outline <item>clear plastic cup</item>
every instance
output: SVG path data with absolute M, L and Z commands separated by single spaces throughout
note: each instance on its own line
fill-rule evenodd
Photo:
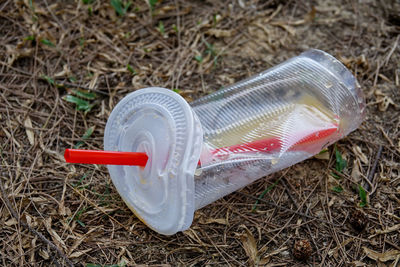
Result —
M 121 196 L 134 213 L 145 223 L 154 230 L 160 233 L 169 235 L 189 228 L 192 222 L 194 211 L 267 175 L 311 157 L 357 128 L 363 120 L 365 113 L 365 104 L 360 87 L 352 74 L 336 59 L 323 51 L 309 50 L 266 71 L 188 104 L 182 97 L 170 90 L 159 88 L 148 88 L 136 91 L 126 96 L 113 110 L 107 123 L 104 138 L 105 150 L 120 151 L 145 152 L 149 157 L 146 167 L 108 165 L 112 180 Z

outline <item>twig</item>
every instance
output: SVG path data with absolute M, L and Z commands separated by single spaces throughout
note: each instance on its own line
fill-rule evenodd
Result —
M 289 197 L 295 206 L 297 210 L 299 207 L 296 201 L 293 196 L 289 190 L 288 185 L 286 184 L 291 184 L 286 180 L 285 176 L 282 181 L 282 183 L 284 186 L 286 193 Z M 319 259 L 320 251 L 319 247 L 318 247 L 313 235 L 312 234 L 310 227 L 308 224 L 309 223 L 304 224 L 306 225 L 308 231 L 314 245 L 317 250 L 318 254 L 317 255 Z M 306 213 L 308 216 L 308 209 L 307 207 Z
M 70 187 L 72 190 L 83 198 L 94 207 L 105 215 L 111 220 L 117 224 L 124 229 L 132 234 L 137 234 L 134 232 L 125 225 L 124 225 L 109 214 L 106 212 L 100 207 L 99 206 L 84 195 L 78 190 L 72 186 L 68 183 L 66 185 Z
M 77 84 L 66 82 L 62 82 L 56 85 L 67 87 L 70 86 L 68 87 L 80 88 L 86 90 L 92 91 L 99 94 L 106 96 L 110 95 L 109 94 L 108 92 L 104 92 L 100 90 L 94 89 L 92 89 L 88 87 Z M 41 78 L 40 76 L 39 78 Z
M 244 193 L 240 191 L 236 192 L 234 192 L 245 196 L 259 201 L 272 206 L 279 209 L 286 211 L 290 213 L 302 216 L 306 218 L 316 220 L 324 223 L 329 224 L 333 226 L 340 227 L 341 225 L 336 224 L 310 215 L 284 207 L 276 204 L 272 202 L 268 201 L 264 199 L 259 199 L 259 198 L 249 194 Z
M 279 182 L 281 178 L 278 178 L 273 184 L 269 186 L 262 192 L 253 206 L 252 210 L 250 211 L 254 212 L 256 209 L 260 199 L 264 198 L 265 194 L 272 190 Z
M 0 180 L 0 189 L 3 201 L 7 207 L 12 216 L 25 228 L 27 229 L 35 235 L 39 237 L 41 240 L 52 248 L 58 253 L 60 257 L 64 259 L 68 266 L 73 267 L 74 267 L 74 265 L 67 257 L 58 247 L 39 232 L 31 227 L 29 225 L 19 219 L 21 218 L 13 208 L 5 192 L 1 179 Z
M 377 62 L 377 67 L 375 72 L 375 76 L 373 84 L 373 87 L 376 87 L 378 79 L 380 69 L 381 65 L 381 64 L 378 60 Z
M 379 128 L 385 138 L 389 143 L 391 147 L 395 147 L 395 146 L 393 142 L 389 137 L 385 130 L 384 130 L 382 126 L 378 125 L 377 127 Z
M 390 60 L 390 59 L 392 55 L 396 49 L 399 42 L 400 34 L 399 34 L 396 39 L 392 48 L 389 52 L 387 56 L 384 61 L 384 66 L 386 66 Z
M 63 82 L 59 83 L 54 83 L 58 86 L 68 87 L 68 86 L 76 88 L 79 88 L 95 92 L 96 93 L 107 96 L 109 95 L 108 92 L 104 92 L 99 90 L 76 84 L 67 82 Z M 30 73 L 11 66 L 8 64 L 4 62 L 0 61 L 0 64 L 6 67 L 23 74 L 29 76 L 27 77 L 31 77 L 39 79 L 45 81 L 47 81 L 46 78 L 45 78 L 41 76 L 33 75 Z M 56 77 L 55 80 L 57 79 Z
M 398 250 L 400 250 L 400 246 L 388 240 L 385 240 L 386 243 L 392 246 Z
M 376 170 L 377 164 L 380 158 L 382 153 L 383 147 L 382 145 L 379 145 L 378 151 L 375 159 L 370 172 L 367 178 L 371 183 L 372 184 L 373 184 L 373 180 Z M 369 183 L 366 183 L 364 187 L 365 190 L 369 190 Z M 370 192 L 371 195 L 374 192 Z M 374 189 L 373 191 L 375 191 Z
M 251 211 L 254 212 L 256 209 L 260 199 L 264 198 L 265 194 L 272 190 L 279 182 L 288 172 L 290 169 L 291 168 L 287 168 L 282 174 L 273 184 L 269 186 L 262 192 L 253 206 Z
M 314 195 L 314 192 L 319 185 L 320 183 L 320 181 L 318 181 L 308 196 L 300 203 L 299 208 L 295 211 L 298 212 L 302 209 L 302 208 L 306 201 L 308 201 L 308 200 L 313 193 Z M 276 237 L 287 227 L 291 221 L 295 216 L 295 214 L 293 214 L 281 228 L 271 239 L 271 240 L 275 240 Z M 268 244 L 272 241 L 268 241 L 264 246 L 268 246 Z

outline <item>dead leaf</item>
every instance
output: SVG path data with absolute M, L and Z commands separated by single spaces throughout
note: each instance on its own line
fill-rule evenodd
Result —
M 52 237 L 53 240 L 59 248 L 63 247 L 66 251 L 66 246 L 64 242 L 54 229 L 51 228 L 51 217 L 50 217 L 46 219 L 45 218 L 44 223 L 46 228 L 49 233 Z
M 99 53 L 98 56 L 103 58 L 110 62 L 115 62 L 116 60 L 116 58 L 105 53 Z
M 17 165 L 16 175 L 15 176 L 17 180 L 20 176 L 21 174 L 21 166 L 20 161 L 17 161 L 17 162 L 16 166 Z
M 26 216 L 24 216 L 27 224 L 32 227 L 32 218 L 29 214 L 25 213 L 24 215 Z
M 363 249 L 367 256 L 368 257 L 372 259 L 377 261 L 384 262 L 392 260 L 394 260 L 400 255 L 400 251 L 398 250 L 389 250 L 385 252 L 381 253 L 377 252 L 366 247 L 363 247 Z
M 351 266 L 358 267 L 363 267 L 367 266 L 366 263 L 365 263 L 358 261 L 353 261 L 351 264 Z
M 295 29 L 284 22 L 276 21 L 278 22 L 272 22 L 270 23 L 271 25 L 280 27 L 285 30 L 291 35 L 294 36 L 296 32 L 296 30 Z
M 393 105 L 396 106 L 396 105 L 392 99 L 381 91 L 382 90 L 378 89 L 374 91 L 375 97 L 376 95 L 378 105 L 378 109 L 382 112 L 386 111 L 388 109 L 389 105 Z
M 369 69 L 369 63 L 365 55 L 363 54 L 357 57 L 349 57 L 349 58 L 341 56 L 339 58 L 342 63 L 349 68 L 353 68 L 353 65 L 359 66 L 364 69 Z
M 97 81 L 99 77 L 99 72 L 95 72 L 89 84 L 88 88 L 92 90 L 93 88 L 94 90 L 94 88 L 97 83 Z
M 391 178 L 386 175 L 385 168 L 383 163 L 378 164 L 380 165 L 379 182 L 390 182 Z
M 201 240 L 195 231 L 191 228 L 187 229 L 189 230 L 183 231 L 183 235 L 184 234 L 194 241 L 198 242 L 197 243 L 202 245 L 206 247 L 206 245 Z
M 325 160 L 329 160 L 330 158 L 330 154 L 328 149 L 326 149 L 320 152 L 320 153 L 315 155 L 314 157 L 318 159 Z
M 228 223 L 226 219 L 222 218 L 210 218 L 206 220 L 200 220 L 199 223 L 202 224 L 210 224 L 215 223 L 217 224 L 228 225 Z
M 47 203 L 48 201 L 48 199 L 44 197 L 32 197 L 29 199 L 33 202 L 35 202 L 35 204 Z
M 36 254 L 34 249 L 32 249 L 30 255 L 30 261 L 32 264 L 35 260 L 35 254 Z M 31 247 L 34 248 L 36 247 L 36 242 L 38 237 L 36 236 L 32 239 L 31 243 Z
M 344 241 L 339 245 L 336 247 L 332 249 L 328 252 L 328 255 L 331 256 L 333 255 L 335 259 L 337 259 L 339 255 L 339 251 L 341 247 L 345 247 L 348 244 L 354 240 L 354 238 L 350 238 Z
M 352 147 L 352 149 L 354 153 L 361 161 L 363 163 L 367 165 L 368 165 L 369 161 L 367 156 L 364 154 L 359 146 L 356 145 Z
M 375 230 L 376 234 L 385 234 L 396 231 L 400 230 L 400 224 L 398 224 L 387 228 L 384 230 Z
M 61 162 L 65 162 L 64 156 L 62 154 L 55 151 L 49 149 L 43 144 L 42 140 L 39 140 L 39 145 L 42 150 L 48 154 L 55 157 L 56 158 Z M 71 167 L 73 167 L 72 165 Z
M 11 218 L 11 219 L 5 222 L 4 224 L 8 226 L 16 225 L 18 222 L 15 218 Z
M 14 61 L 20 58 L 31 57 L 34 51 L 33 48 L 19 48 L 12 45 L 6 45 L 6 52 L 8 57 L 7 62 L 10 66 L 11 65 L 15 62 Z
M 227 75 L 222 74 L 222 75 L 217 76 L 217 79 L 219 83 L 224 84 L 233 84 L 235 81 L 235 79 L 231 77 L 230 77 Z
M 333 206 L 335 203 L 336 198 L 334 195 L 330 201 L 329 200 L 328 207 L 329 207 Z
M 167 5 L 162 7 L 161 7 L 157 9 L 157 15 L 162 15 L 166 14 L 171 11 L 175 11 L 177 8 L 176 6 L 172 5 Z M 150 4 L 149 6 L 151 7 Z
M 252 234 L 246 226 L 243 226 L 244 230 L 245 228 L 245 233 L 244 233 L 240 235 L 240 239 L 242 243 L 242 245 L 246 253 L 249 258 L 249 264 L 252 266 L 259 262 L 259 258 L 258 254 L 257 245 L 254 237 Z
M 394 101 L 388 96 L 384 96 L 382 100 L 380 102 L 378 108 L 379 106 L 379 110 L 383 112 L 386 111 L 390 104 L 393 105 L 395 105 Z
M 67 64 L 66 64 L 64 65 L 63 66 L 63 70 L 53 75 L 55 77 L 62 77 L 71 76 L 71 72 Z
M 69 258 L 77 258 L 83 255 L 92 250 L 92 248 L 91 248 L 84 250 L 75 252 L 70 255 L 69 254 Z
M 32 130 L 32 124 L 31 120 L 29 116 L 27 116 L 24 122 L 24 125 L 28 139 L 29 142 L 32 147 L 34 144 L 35 139 L 34 136 L 34 132 Z
M 43 259 L 48 260 L 49 258 L 49 253 L 48 255 L 47 251 L 41 250 L 39 250 L 39 254 Z
M 214 36 L 218 38 L 221 37 L 231 37 L 233 35 L 233 31 L 231 30 L 216 29 L 212 28 L 214 29 L 209 29 L 206 33 L 206 34 Z
M 288 247 L 286 246 L 284 246 L 264 256 L 258 263 L 259 266 L 268 266 L 270 265 L 266 265 L 270 260 L 272 256 L 283 253 L 281 254 L 287 253 L 288 256 L 289 254 Z M 265 249 L 262 248 L 260 251 Z M 266 249 L 265 246 L 264 248 Z M 272 266 L 274 266 L 273 264 Z
M 62 194 L 61 200 L 59 201 L 58 210 L 59 214 L 63 216 L 67 215 L 66 214 L 66 209 L 64 204 L 64 200 L 66 189 L 66 182 L 64 182 Z
M 360 162 L 358 158 L 356 158 L 353 163 L 353 167 L 352 169 L 351 176 L 354 180 L 357 183 L 361 181 L 361 175 L 360 166 Z
M 66 211 L 64 203 L 64 201 L 61 201 L 59 204 L 58 209 L 59 215 L 64 216 L 67 214 Z

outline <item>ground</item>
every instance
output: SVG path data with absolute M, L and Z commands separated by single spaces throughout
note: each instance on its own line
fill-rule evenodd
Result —
M 348 1 L 260 1 L 256 0 L 220 1 L 119 1 L 82 0 L 56 1 L 3 0 L 0 5 L 0 265 L 7 266 L 105 266 L 131 266 L 137 264 L 172 266 L 232 265 L 304 266 L 311 265 L 334 266 L 400 266 L 400 51 L 400 2 L 372 0 Z M 104 166 L 66 164 L 63 155 L 65 148 L 102 149 L 105 123 L 113 107 L 126 94 L 142 87 L 159 86 L 174 89 L 189 101 L 267 69 L 310 48 L 322 49 L 342 61 L 356 76 L 366 97 L 367 107 L 366 119 L 359 129 L 340 141 L 322 157 L 310 159 L 265 178 L 196 212 L 194 222 L 189 230 L 170 236 L 159 235 L 140 222 L 126 206 L 117 193 Z M 253 206 L 264 191 L 268 191 L 253 211 Z M 342 162 L 343 172 L 335 165 Z M 359 186 L 366 190 L 365 199 Z

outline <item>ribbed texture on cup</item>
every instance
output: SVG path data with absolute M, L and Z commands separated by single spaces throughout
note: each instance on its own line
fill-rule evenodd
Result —
M 337 60 L 328 54 L 318 50 L 310 50 L 273 68 L 200 99 L 191 104 L 203 127 L 204 141 L 202 160 L 202 168 L 198 169 L 195 178 L 195 204 L 197 209 L 206 205 L 264 176 L 294 164 L 317 153 L 323 148 L 341 138 L 357 128 L 364 118 L 365 106 L 360 87 L 352 74 Z M 224 148 L 266 139 L 279 140 L 279 150 L 274 152 L 251 151 L 251 149 L 243 153 L 234 153 Z M 329 136 L 300 149 L 299 144 L 308 142 L 304 138 L 315 132 L 327 131 L 337 126 L 337 131 Z M 221 155 L 217 157 L 212 153 L 217 149 Z

